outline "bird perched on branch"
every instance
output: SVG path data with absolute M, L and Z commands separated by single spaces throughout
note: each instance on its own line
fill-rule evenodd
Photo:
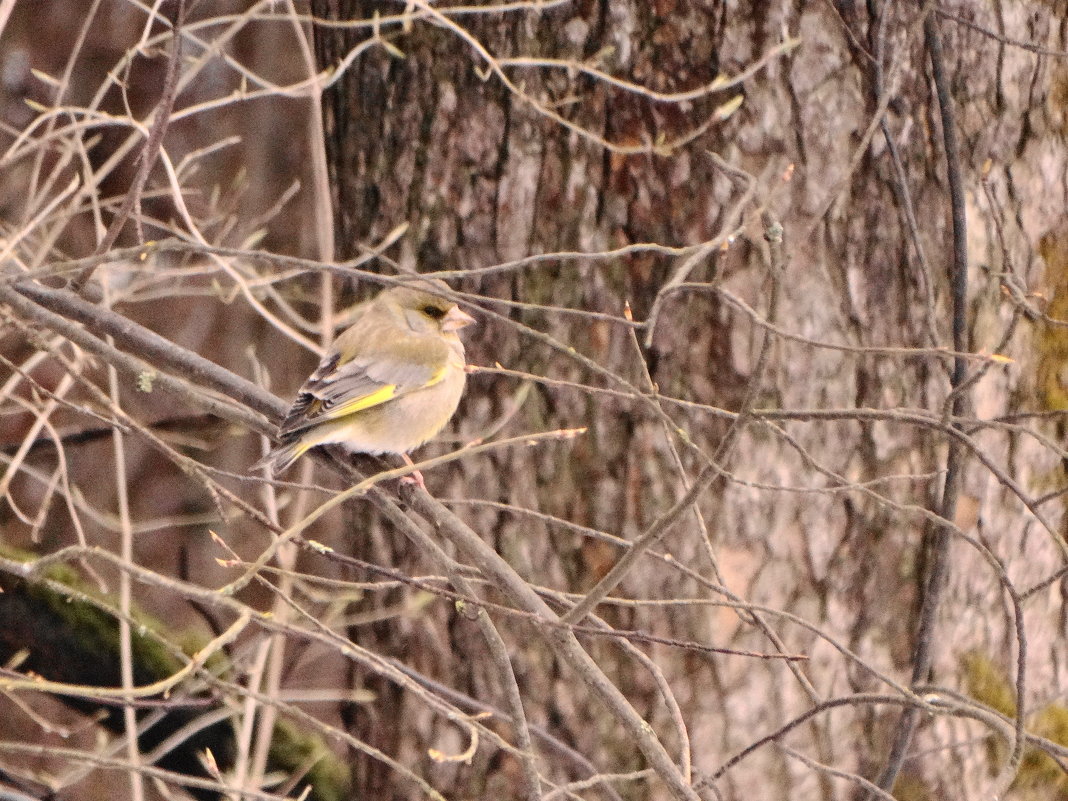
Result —
M 411 465 L 408 452 L 428 441 L 444 427 L 458 406 L 466 381 L 464 346 L 457 333 L 475 320 L 439 292 L 449 288 L 439 280 L 400 285 L 381 292 L 368 303 L 354 324 L 337 337 L 314 372 L 303 385 L 279 430 L 280 443 L 253 467 L 267 467 L 273 475 L 283 472 L 310 449 L 321 444 L 345 443 L 355 451 L 372 455 L 399 454 Z M 422 476 L 416 473 L 414 479 L 422 485 Z

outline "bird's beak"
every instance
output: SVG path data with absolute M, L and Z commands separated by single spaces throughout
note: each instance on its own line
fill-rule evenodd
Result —
M 454 332 L 476 322 L 474 318 L 462 310 L 458 306 L 453 305 L 442 319 L 442 331 L 447 332 Z

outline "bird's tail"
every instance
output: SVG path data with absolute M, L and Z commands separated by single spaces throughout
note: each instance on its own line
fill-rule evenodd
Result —
M 313 446 L 297 440 L 292 442 L 283 444 L 273 449 L 251 467 L 250 471 L 267 468 L 271 475 L 279 475 L 284 472 L 301 456 Z

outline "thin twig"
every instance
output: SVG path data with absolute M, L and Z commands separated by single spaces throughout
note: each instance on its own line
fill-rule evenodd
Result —
M 106 234 L 96 248 L 96 255 L 107 253 L 115 242 L 135 206 L 139 201 L 151 170 L 159 155 L 177 95 L 182 55 L 182 29 L 186 12 L 186 0 L 177 0 L 177 13 L 172 32 L 173 48 L 169 59 L 161 97 L 157 105 L 147 139 L 139 157 L 138 170 L 118 212 Z M 74 292 L 79 292 L 95 271 L 95 265 L 86 268 L 75 277 L 70 286 Z

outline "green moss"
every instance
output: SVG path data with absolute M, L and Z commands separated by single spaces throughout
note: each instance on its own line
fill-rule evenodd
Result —
M 1037 357 L 1036 389 L 1039 403 L 1050 411 L 1068 409 L 1068 328 L 1061 326 L 1045 325 L 1037 338 Z M 1068 319 L 1068 229 L 1043 235 L 1039 245 L 1039 252 L 1046 264 L 1046 282 L 1049 299 L 1047 314 L 1054 319 Z
M 304 777 L 298 784 L 297 790 L 309 783 L 313 788 L 308 797 L 312 801 L 342 801 L 349 797 L 351 777 L 348 766 L 334 755 L 318 735 L 301 731 L 287 721 L 281 720 L 276 723 L 268 759 L 270 770 L 284 772 L 287 776 L 296 772 L 302 773 Z
M 1029 748 L 1025 750 L 1013 788 L 1020 790 L 1036 790 L 1040 792 L 1032 797 L 1039 798 L 1062 799 L 1068 796 L 1068 778 L 1058 764 L 1045 752 L 1037 748 Z M 1029 730 L 1062 746 L 1068 746 L 1068 707 L 1057 704 L 1051 704 L 1038 712 L 1035 716 Z
M 119 620 L 115 615 L 118 600 L 95 591 L 71 566 L 58 563 L 32 576 L 0 569 L 0 663 L 25 650 L 22 668 L 56 681 L 93 686 L 118 686 L 120 682 Z M 311 784 L 310 801 L 341 801 L 348 797 L 350 782 L 348 767 L 334 755 L 320 736 L 303 732 L 287 721 L 277 722 L 268 761 L 269 772 L 301 777 L 300 788 Z M 191 656 L 208 643 L 201 635 L 175 633 L 143 611 L 133 609 L 131 639 L 135 685 L 145 685 L 171 676 L 183 667 L 182 651 Z M 185 749 L 176 749 L 158 763 L 163 768 L 207 778 L 199 764 L 199 753 L 209 747 L 225 771 L 233 763 L 233 733 L 229 721 L 222 721 L 187 738 Z M 147 751 L 202 712 L 177 709 L 140 739 Z M 124 720 L 116 707 L 101 707 L 91 700 L 72 696 L 59 699 L 91 715 L 106 710 L 101 722 L 105 727 L 121 732 Z M 14 561 L 31 562 L 34 556 L 0 544 L 0 556 Z M 217 653 L 206 666 L 218 674 L 230 671 L 226 654 Z M 218 797 L 215 793 L 205 791 L 194 794 L 203 799 Z
M 983 653 L 974 650 L 966 653 L 960 658 L 964 684 L 968 694 L 976 700 L 1008 717 L 1014 716 L 1016 712 L 1015 691 L 1005 672 Z
M 971 651 L 961 657 L 964 683 L 971 697 L 1009 717 L 1016 715 L 1015 690 L 1007 674 L 982 652 Z M 1026 748 L 1013 787 L 1022 799 L 1068 799 L 1068 778 L 1055 761 L 1039 748 Z M 1028 722 L 1027 731 L 1068 747 L 1068 707 L 1058 704 L 1051 704 L 1036 712 Z M 998 735 L 991 735 L 988 740 L 988 756 L 991 772 L 995 772 L 1008 755 L 1007 743 Z
M 99 666 L 117 665 L 120 651 L 120 632 L 119 621 L 114 612 L 118 607 L 118 601 L 91 588 L 72 566 L 56 562 L 30 579 L 0 573 L 0 587 L 6 592 L 17 592 L 42 611 L 46 610 L 67 631 L 77 638 L 76 646 L 85 660 L 95 660 Z M 146 684 L 167 678 L 182 668 L 183 663 L 170 645 L 165 624 L 135 607 L 131 609 L 131 646 L 135 671 L 135 684 Z M 34 555 L 0 544 L 0 555 L 16 561 L 32 561 Z M 65 591 L 33 578 L 44 579 L 70 589 Z
M 895 782 L 891 794 L 899 801 L 935 801 L 928 785 L 918 776 L 903 772 Z

